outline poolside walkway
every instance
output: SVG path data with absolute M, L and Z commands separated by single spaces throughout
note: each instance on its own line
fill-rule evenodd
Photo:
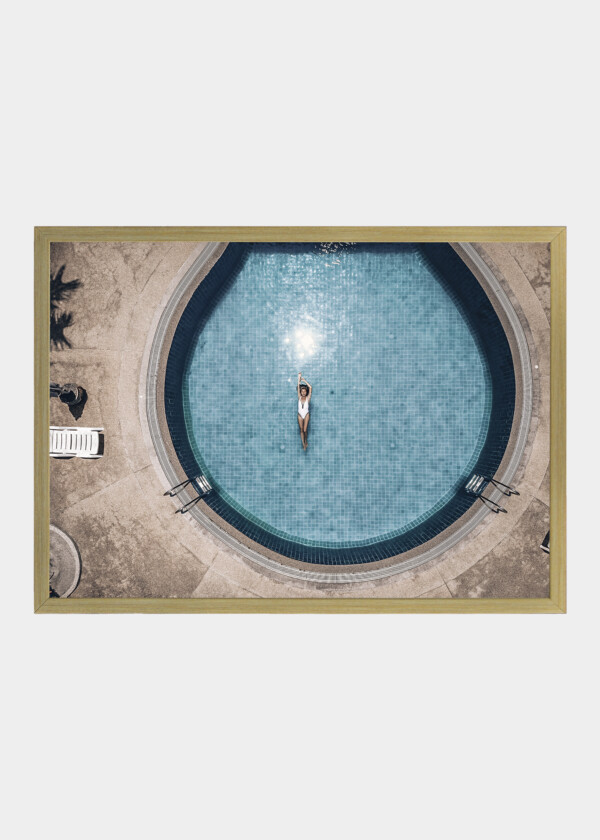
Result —
M 65 265 L 64 281 L 80 278 L 83 285 L 65 306 L 73 313 L 73 324 L 64 331 L 72 346 L 51 351 L 51 382 L 74 382 L 86 388 L 89 397 L 80 419 L 74 419 L 66 405 L 51 399 L 51 424 L 105 427 L 105 456 L 97 461 L 50 461 L 51 521 L 72 537 L 80 550 L 82 565 L 81 582 L 71 597 L 329 597 L 541 597 L 548 596 L 548 556 L 538 548 L 549 527 L 549 344 L 550 258 L 547 244 L 496 244 L 476 247 L 509 295 L 524 325 L 534 366 L 534 418 L 524 458 L 516 478 L 521 495 L 508 500 L 506 515 L 489 516 L 456 547 L 427 565 L 380 582 L 337 585 L 300 583 L 260 570 L 189 518 L 176 514 L 173 500 L 163 496 L 164 486 L 140 416 L 142 362 L 147 349 L 149 335 L 179 270 L 203 245 L 188 243 L 63 243 L 52 247 L 52 272 Z

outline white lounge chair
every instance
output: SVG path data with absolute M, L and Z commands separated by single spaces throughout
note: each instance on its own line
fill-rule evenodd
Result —
M 102 457 L 104 444 L 103 428 L 69 427 L 56 427 L 50 426 L 50 456 L 56 458 L 67 458 L 76 457 L 94 459 Z

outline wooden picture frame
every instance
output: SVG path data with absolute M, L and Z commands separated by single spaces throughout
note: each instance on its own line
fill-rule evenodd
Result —
M 34 488 L 35 521 L 34 564 L 34 609 L 36 613 L 242 613 L 562 613 L 566 611 L 566 227 L 155 227 L 36 227 L 34 244 L 35 262 L 34 290 L 35 308 L 35 465 Z M 304 242 L 509 243 L 548 243 L 550 248 L 551 299 L 550 348 L 550 521 L 551 541 L 549 598 L 237 598 L 49 598 L 50 517 L 49 440 L 49 387 L 50 305 L 48 287 L 50 272 L 50 251 L 52 243 L 82 242 Z

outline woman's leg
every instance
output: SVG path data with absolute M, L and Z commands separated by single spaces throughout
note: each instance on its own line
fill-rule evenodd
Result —
M 305 449 L 307 446 L 307 434 L 309 421 L 310 417 L 310 413 L 308 413 L 304 419 L 303 424 L 304 439 L 304 443 Z
M 305 439 L 303 425 L 303 420 L 300 415 L 299 413 L 297 416 L 298 417 L 298 421 L 303 448 L 305 448 Z

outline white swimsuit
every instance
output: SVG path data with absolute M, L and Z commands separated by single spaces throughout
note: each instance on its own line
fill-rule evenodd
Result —
M 309 402 L 307 397 L 304 401 L 298 399 L 298 413 L 303 420 L 309 412 Z

